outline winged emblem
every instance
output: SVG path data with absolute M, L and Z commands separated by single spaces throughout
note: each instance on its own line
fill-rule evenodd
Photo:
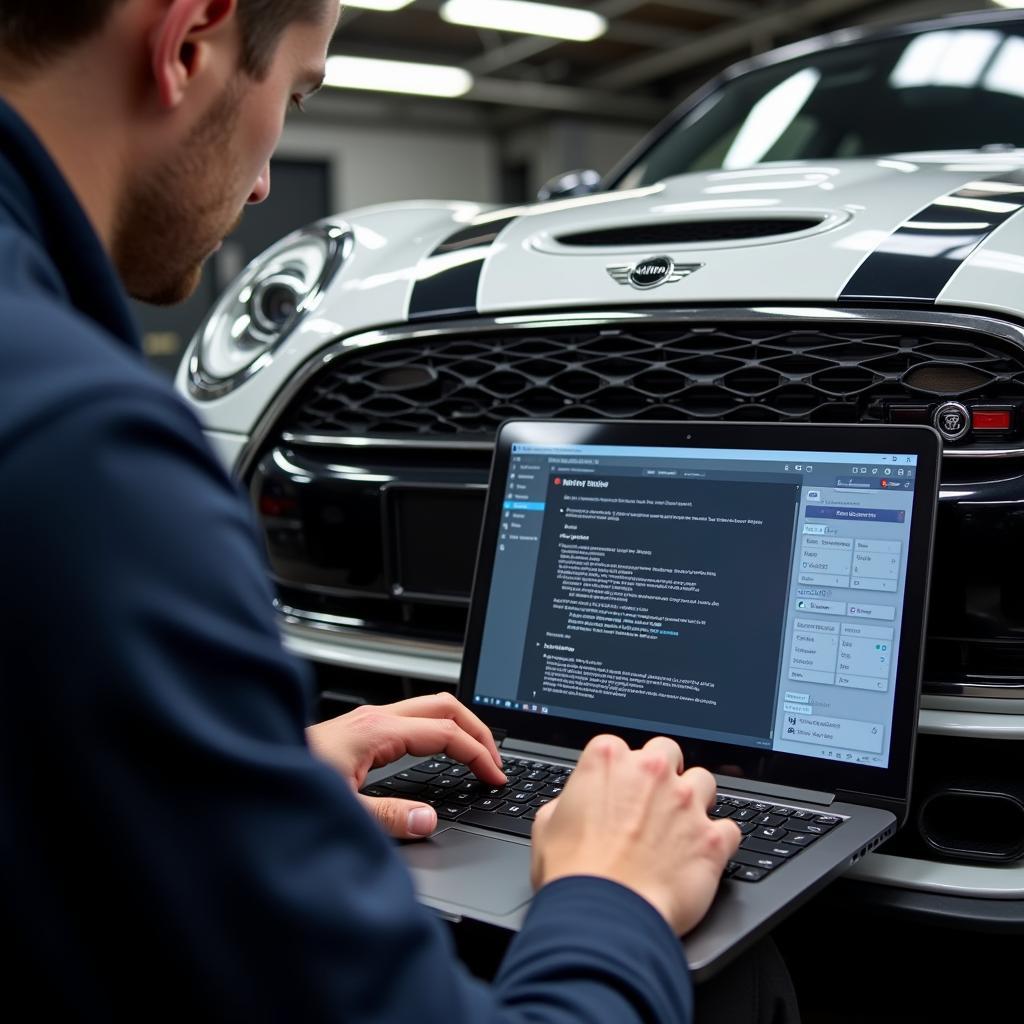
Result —
M 703 263 L 677 264 L 671 257 L 660 256 L 645 259 L 635 264 L 612 265 L 607 268 L 610 275 L 620 285 L 633 287 L 639 290 L 645 290 L 671 283 L 675 283 L 692 274 L 703 267 Z

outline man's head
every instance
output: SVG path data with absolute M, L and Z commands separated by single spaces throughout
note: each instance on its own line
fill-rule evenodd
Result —
M 269 158 L 279 139 L 287 105 L 315 91 L 322 81 L 327 47 L 338 19 L 338 0 L 56 0 L 3 0 L 0 10 L 1 91 L 19 96 L 24 114 L 46 141 L 95 222 L 130 293 L 146 301 L 168 303 L 186 298 L 197 286 L 204 262 L 236 224 L 246 203 L 262 201 L 269 192 Z M 81 109 L 87 94 L 93 133 L 83 131 Z M 115 164 L 101 152 L 88 150 L 109 145 L 120 156 Z
M 43 66 L 50 59 L 99 31 L 117 6 L 124 4 L 127 0 L 79 0 L 69 3 L 64 0 L 4 0 L 0 10 L 0 52 L 30 67 Z M 265 74 L 285 29 L 295 21 L 316 21 L 323 17 L 328 0 L 237 0 L 237 17 L 241 34 L 244 70 L 257 80 Z

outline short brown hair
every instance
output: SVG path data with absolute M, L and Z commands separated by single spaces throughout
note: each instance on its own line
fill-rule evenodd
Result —
M 8 0 L 0 1 L 0 49 L 15 60 L 36 67 L 100 30 L 115 7 L 125 0 Z M 283 31 L 295 21 L 312 22 L 322 16 L 329 0 L 237 0 L 237 15 L 242 37 L 242 68 L 252 76 L 260 79 L 266 74 Z

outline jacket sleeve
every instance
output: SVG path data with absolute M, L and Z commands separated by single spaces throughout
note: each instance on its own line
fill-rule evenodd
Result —
M 113 1019 L 147 1007 L 193 1020 L 437 1023 L 687 1021 L 691 1014 L 691 988 L 680 944 L 650 905 L 623 887 L 590 877 L 562 880 L 541 892 L 494 985 L 483 985 L 458 965 L 443 927 L 415 902 L 410 879 L 392 846 L 334 771 L 311 756 L 303 738 L 311 686 L 302 669 L 283 651 L 271 611 L 272 595 L 247 504 L 216 462 L 190 412 L 156 383 L 89 395 L 60 410 L 0 456 L 4 489 L 0 573 L 3 579 L 3 775 L 13 846 L 2 846 L 15 918 L 24 923 L 22 953 L 27 964 L 59 963 L 42 998 Z

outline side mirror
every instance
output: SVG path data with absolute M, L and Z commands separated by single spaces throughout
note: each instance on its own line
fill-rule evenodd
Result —
M 602 180 L 602 174 L 592 169 L 568 171 L 551 179 L 538 191 L 538 201 L 545 202 L 555 199 L 565 199 L 589 195 L 598 191 Z

